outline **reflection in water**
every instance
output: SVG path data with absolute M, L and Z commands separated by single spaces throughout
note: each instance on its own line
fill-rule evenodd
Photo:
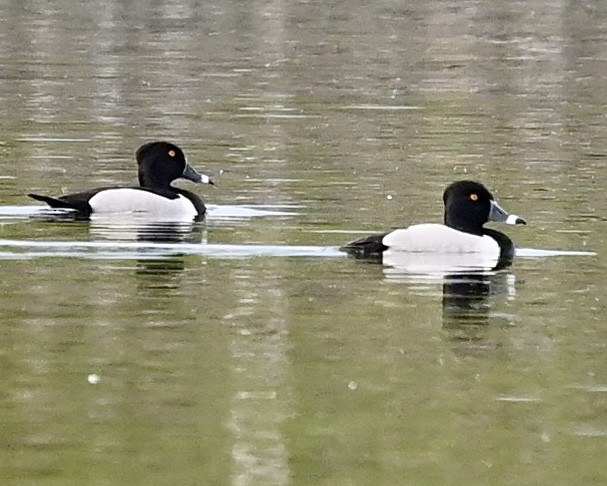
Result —
M 96 238 L 109 240 L 134 241 L 141 241 L 163 243 L 199 243 L 206 242 L 206 228 L 203 223 L 195 222 L 161 222 L 132 220 L 130 221 L 121 221 L 96 219 L 91 221 L 89 234 L 92 238 Z
M 173 279 L 185 269 L 184 255 L 176 255 L 168 258 L 152 259 L 142 259 L 137 261 L 137 268 L 136 272 L 138 276 L 150 278 L 146 288 L 177 288 L 179 284 Z
M 68 211 L 48 210 L 37 210 L 32 213 L 30 208 L 29 213 L 23 213 L 32 220 L 43 221 L 50 224 L 73 224 L 81 226 L 88 225 L 90 235 L 92 240 L 96 239 L 118 241 L 138 241 L 164 243 L 206 243 L 206 226 L 204 221 L 197 222 L 193 221 L 160 221 L 139 215 L 96 215 L 86 220 L 75 219 L 73 213 Z M 5 219 L 5 207 L 0 212 L 1 219 Z
M 476 252 L 464 253 L 422 252 L 399 251 L 389 250 L 383 254 L 383 262 L 387 267 L 392 268 L 391 273 L 396 275 L 400 274 L 439 275 L 451 274 L 474 273 L 484 271 L 489 271 L 494 268 L 498 262 L 495 256 Z
M 502 272 L 462 270 L 458 265 L 452 266 L 452 259 L 445 260 L 420 257 L 415 254 L 410 254 L 403 258 L 390 260 L 390 265 L 383 265 L 385 279 L 411 284 L 420 282 L 442 284 L 443 328 L 448 331 L 451 341 L 466 343 L 468 347 L 478 348 L 484 346 L 486 337 L 486 325 L 496 321 L 502 323 L 505 319 L 509 324 L 515 316 L 495 312 L 495 297 L 508 295 L 511 299 L 515 294 L 515 278 L 513 274 Z
M 195 222 L 149 222 L 142 224 L 105 225 L 97 221 L 91 223 L 90 233 L 104 238 L 157 243 L 203 243 L 203 235 L 206 241 L 205 225 Z M 148 289 L 178 289 L 180 285 L 177 276 L 182 273 L 185 268 L 185 253 L 179 251 L 179 245 L 174 250 L 161 258 L 147 258 L 145 247 L 140 249 L 142 258 L 137 260 L 137 275 L 142 277 L 139 284 Z M 156 252 L 152 247 L 151 251 Z
M 443 283 L 443 328 L 448 331 L 450 340 L 463 344 L 467 351 L 486 347 L 491 345 L 487 341 L 486 328 L 495 318 L 504 317 L 494 311 L 494 297 L 506 295 L 514 297 L 515 291 L 514 287 L 515 281 L 514 275 L 506 273 L 487 274 L 479 273 L 473 274 L 454 274 L 446 276 Z
M 45 482 L 221 484 L 474 483 L 570 483 L 606 480 L 600 457 L 607 443 L 578 426 L 604 430 L 604 394 L 584 395 L 563 387 L 569 383 L 604 384 L 604 260 L 525 260 L 516 265 L 517 277 L 533 282 L 517 296 L 517 309 L 527 325 L 514 329 L 496 329 L 508 299 L 493 276 L 469 292 L 456 289 L 445 311 L 445 329 L 440 329 L 443 277 L 420 286 L 382 283 L 381 269 L 356 268 L 317 247 L 277 247 L 275 241 L 304 245 L 341 243 L 342 238 L 307 230 L 348 231 L 437 219 L 435 189 L 462 175 L 482 178 L 512 197 L 512 209 L 528 208 L 536 229 L 512 238 L 522 245 L 607 250 L 600 216 L 607 212 L 604 55 L 607 38 L 607 2 L 288 2 L 224 2 L 209 1 L 85 2 L 3 1 L 0 98 L 4 108 L 0 146 L 1 174 L 1 204 L 23 204 L 28 191 L 113 185 L 133 178 L 132 143 L 165 136 L 187 146 L 192 157 L 232 171 L 210 199 L 218 203 L 302 205 L 298 218 L 262 221 L 209 220 L 235 243 L 254 241 L 274 246 L 175 244 L 88 238 L 89 226 L 4 225 L 3 257 L 2 396 L 3 447 L 0 456 L 1 482 Z M 453 349 L 482 354 L 482 359 L 432 363 Z M 534 405 L 495 400 L 525 395 L 547 398 Z M 93 371 L 103 377 L 99 386 L 91 386 L 84 377 Z M 147 325 L 179 325 L 178 329 L 150 330 Z M 465 335 L 481 337 L 476 342 L 449 340 Z M 357 390 L 343 390 L 350 378 L 360 384 Z M 168 292 L 153 285 L 175 285 Z
M 491 289 L 491 283 L 488 276 L 483 274 L 454 274 L 446 277 L 443 284 L 443 323 L 444 327 L 457 327 L 467 325 L 483 325 L 488 323 L 488 319 L 490 308 L 488 299 Z
M 195 222 L 190 220 L 176 221 L 160 221 L 155 218 L 151 218 L 141 214 L 112 214 L 102 215 L 94 214 L 88 219 L 78 219 L 72 211 L 27 207 L 23 214 L 33 220 L 44 221 L 50 223 L 59 224 L 72 223 L 89 225 L 89 235 L 94 239 L 128 241 L 143 241 L 163 243 L 201 243 L 205 234 L 206 224 L 202 221 Z M 21 214 L 14 211 L 15 207 L 8 207 L 0 209 L 0 214 L 3 220 L 6 214 Z
M 117 222 L 113 219 L 104 219 L 96 218 L 91 220 L 89 233 L 92 238 L 126 241 L 148 242 L 161 244 L 172 243 L 188 243 L 193 244 L 206 243 L 206 226 L 199 222 L 165 222 L 128 220 Z M 185 253 L 180 251 L 180 245 L 177 245 L 174 250 L 168 251 L 159 258 L 157 256 L 158 251 L 154 246 L 140 248 L 136 251 L 141 255 L 136 261 L 137 267 L 136 274 L 140 277 L 139 284 L 142 289 L 160 289 L 164 291 L 168 289 L 179 289 L 181 283 L 177 277 L 185 270 Z

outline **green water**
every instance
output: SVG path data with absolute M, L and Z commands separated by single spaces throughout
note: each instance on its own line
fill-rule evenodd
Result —
M 604 116 L 607 15 L 604 6 L 549 2 L 478 2 L 155 2 L 80 4 L 27 0 L 18 3 L 0 0 L 0 263 L 2 270 L 0 301 L 0 476 L 2 484 L 228 484 L 232 485 L 473 484 L 601 484 L 607 481 L 607 387 L 604 276 L 607 147 Z M 456 280 L 401 275 L 339 255 L 334 248 L 356 237 L 402 224 L 441 221 L 443 187 L 462 177 L 484 181 L 505 208 L 528 219 L 527 227 L 501 227 L 521 249 L 590 251 L 592 255 L 543 256 L 525 251 L 507 271 L 476 282 L 470 294 L 461 294 Z M 211 206 L 206 223 L 167 247 L 133 243 L 138 234 L 93 223 L 52 222 L 32 217 L 37 203 L 26 198 L 28 191 L 52 194 L 137 181 L 133 152 L 144 141 L 167 138 L 181 145 L 193 166 L 217 177 L 217 187 L 194 188 Z

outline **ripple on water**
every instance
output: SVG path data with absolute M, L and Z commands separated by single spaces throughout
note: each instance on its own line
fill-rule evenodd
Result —
M 410 105 L 389 105 L 367 104 L 358 104 L 354 105 L 348 105 L 341 108 L 344 110 L 358 110 L 381 111 L 402 111 L 417 110 L 421 110 L 424 108 L 420 106 Z
M 164 224 L 135 219 L 127 222 L 120 221 L 116 232 L 112 221 L 91 221 L 91 228 L 100 230 L 97 235 L 108 241 L 56 241 L 0 240 L 0 259 L 16 259 L 52 257 L 107 258 L 154 258 L 176 254 L 194 254 L 214 258 L 246 258 L 260 256 L 270 256 L 287 257 L 294 256 L 317 257 L 344 257 L 337 247 L 316 246 L 207 244 L 204 238 L 197 234 L 192 237 L 192 228 L 178 227 L 177 238 L 171 238 L 175 233 L 174 224 L 169 228 Z M 208 205 L 208 219 L 217 221 L 244 220 L 262 217 L 289 217 L 299 214 L 293 211 L 298 206 L 268 206 Z M 70 216 L 68 211 L 52 210 L 44 206 L 0 206 L 0 222 L 13 222 L 18 219 L 47 218 Z M 517 249 L 517 256 L 523 258 L 543 258 L 559 256 L 593 256 L 597 253 L 586 251 L 531 249 Z
M 244 219 L 262 217 L 293 216 L 298 214 L 292 210 L 299 206 L 243 205 L 207 205 L 207 214 L 209 218 L 223 218 Z M 40 216 L 44 217 L 53 216 L 69 215 L 70 211 L 62 209 L 52 209 L 47 206 L 33 205 L 28 205 L 24 206 L 0 206 L 0 219 L 21 218 L 26 218 Z
M 501 395 L 495 399 L 500 402 L 517 403 L 535 403 L 543 401 L 538 398 L 525 396 L 507 395 Z
M 544 258 L 548 257 L 569 256 L 596 256 L 596 252 L 590 251 L 564 250 L 538 249 L 525 248 L 516 249 L 516 256 L 522 258 Z
M 135 258 L 140 259 L 166 257 L 178 254 L 196 255 L 214 258 L 228 258 L 275 257 L 341 257 L 345 255 L 336 247 L 259 245 L 254 245 L 174 243 L 111 241 L 43 241 L 9 240 L 0 240 L 0 248 L 11 250 L 0 252 L 0 259 L 27 259 L 47 257 L 69 257 L 95 259 L 128 259 Z
M 574 429 L 573 434 L 577 436 L 584 437 L 594 438 L 607 437 L 607 428 L 603 427 L 599 427 L 588 425 L 580 425 Z

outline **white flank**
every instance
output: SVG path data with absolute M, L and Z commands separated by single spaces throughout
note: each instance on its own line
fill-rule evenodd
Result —
M 197 214 L 196 209 L 190 200 L 180 194 L 175 200 L 166 198 L 148 191 L 129 188 L 118 188 L 101 191 L 90 199 L 89 203 L 94 213 L 107 215 L 112 214 L 131 214 L 173 221 L 192 220 Z
M 383 255 L 384 264 L 416 271 L 465 270 L 487 270 L 495 267 L 499 261 L 500 249 L 498 243 L 493 239 L 487 236 L 478 236 L 458 231 L 440 224 L 419 224 L 408 228 L 396 230 L 383 237 L 383 244 L 390 248 Z

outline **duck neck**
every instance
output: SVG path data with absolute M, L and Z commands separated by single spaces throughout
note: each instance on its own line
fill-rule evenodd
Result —
M 452 210 L 450 211 L 445 211 L 444 218 L 444 224 L 449 227 L 453 229 L 475 235 L 481 236 L 485 233 L 482 224 L 479 228 L 474 225 L 461 223 L 469 220 L 463 215 L 458 215 L 456 210 Z
M 138 172 L 139 183 L 141 187 L 145 187 L 161 189 L 167 189 L 171 186 L 166 181 L 160 180 L 160 178 L 152 176 L 149 172 L 146 172 L 140 169 Z

